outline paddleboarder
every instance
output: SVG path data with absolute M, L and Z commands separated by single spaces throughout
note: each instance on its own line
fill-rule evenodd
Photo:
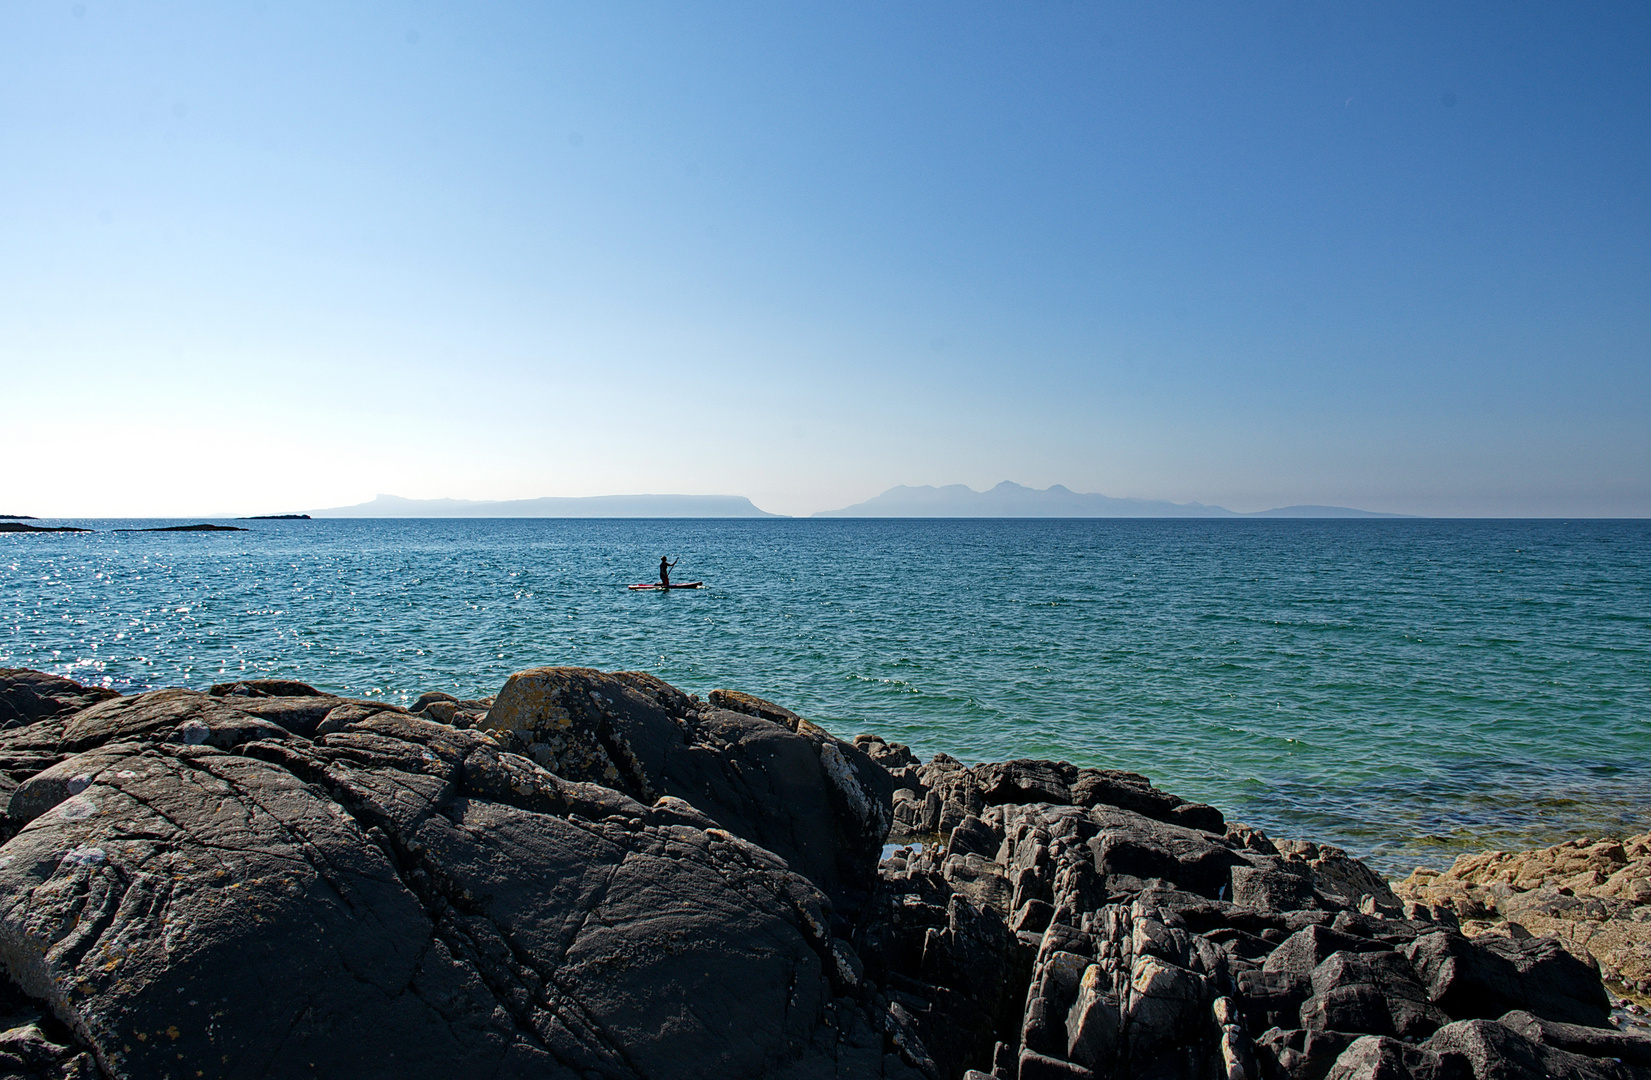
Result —
M 677 562 L 668 562 L 668 556 L 662 556 L 659 570 L 661 587 L 666 589 L 670 588 L 669 571 L 677 565 Z

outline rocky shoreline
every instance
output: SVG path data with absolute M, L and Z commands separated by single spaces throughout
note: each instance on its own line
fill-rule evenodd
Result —
M 1651 1002 L 1651 837 L 1650 833 L 1622 839 L 1578 839 L 1538 850 L 1522 852 L 1491 851 L 1460 857 L 1447 872 L 1418 869 L 1394 888 L 1404 899 L 1449 908 L 1469 935 L 1553 936 L 1575 954 L 1596 958 L 1612 987 L 1642 1007 Z
M 734 690 L 694 698 L 646 674 L 545 667 L 514 674 L 493 700 L 427 694 L 410 709 L 322 694 L 301 683 L 261 680 L 122 696 L 31 671 L 0 669 L 0 962 L 0 1077 L 833 1077 L 1230 1080 L 1485 1080 L 1543 1076 L 1651 1080 L 1651 1042 L 1612 1025 L 1612 1001 L 1590 952 L 1609 942 L 1540 920 L 1601 910 L 1624 927 L 1644 925 L 1644 842 L 1478 857 L 1393 887 L 1338 848 L 1270 838 L 1130 774 L 1038 760 L 968 765 L 941 754 L 927 761 L 872 734 L 844 741 L 780 706 Z M 1616 951 L 1611 974 L 1644 985 Z

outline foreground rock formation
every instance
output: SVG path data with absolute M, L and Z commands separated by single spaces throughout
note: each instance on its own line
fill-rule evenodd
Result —
M 4 843 L 0 850 L 0 1075 L 39 1077 L 681 1077 L 1124 1078 L 1275 1080 L 1508 1077 L 1651 1078 L 1651 1043 L 1613 1030 L 1597 968 L 1548 939 L 1465 938 L 1447 906 L 1401 901 L 1369 868 L 1331 847 L 1275 841 L 1157 789 L 1139 775 L 1029 760 L 969 767 L 942 754 L 927 762 L 872 735 L 846 743 L 783 708 L 743 693 L 717 690 L 705 702 L 644 674 L 543 667 L 514 675 L 495 699 L 420 698 L 415 711 L 328 696 L 300 683 L 257 681 L 117 697 L 30 672 L 0 671 L 0 700 L 13 710 L 0 734 Z M 889 834 L 907 846 L 881 858 Z

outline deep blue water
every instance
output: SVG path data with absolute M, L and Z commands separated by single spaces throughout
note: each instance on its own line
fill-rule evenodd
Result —
M 1460 851 L 1651 828 L 1651 522 L 1464 521 L 932 520 L 583 521 L 551 520 L 245 522 L 253 531 L 233 534 L 0 535 L 0 666 L 31 666 L 122 689 L 202 685 L 241 675 L 296 677 L 337 693 L 407 700 L 428 689 L 491 695 L 513 670 L 548 663 L 648 670 L 689 691 L 742 688 L 795 708 L 845 737 L 864 730 L 971 761 L 1033 755 L 1142 771 L 1166 788 L 1276 833 L 1336 842 L 1390 870 L 1445 863 Z M 682 558 L 675 580 L 707 580 L 703 591 L 630 593 L 624 583 L 649 580 L 665 551 Z M 99 529 L 152 523 L 78 522 Z

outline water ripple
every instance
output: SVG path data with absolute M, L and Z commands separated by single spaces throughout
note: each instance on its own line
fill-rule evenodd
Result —
M 647 670 L 694 692 L 730 685 L 774 698 L 846 735 L 862 729 L 971 760 L 1037 755 L 1134 770 L 1270 831 L 1336 841 L 1393 869 L 1444 862 L 1461 850 L 1646 828 L 1651 798 L 1651 526 L 1644 522 L 965 521 L 518 521 L 255 521 L 250 533 L 0 535 L 0 665 L 38 667 L 126 690 L 254 676 L 298 677 L 337 692 L 405 701 L 430 688 L 468 696 L 494 692 L 511 671 L 546 662 Z M 685 553 L 682 570 L 711 584 L 699 592 L 632 594 L 621 585 L 646 578 L 662 552 Z

